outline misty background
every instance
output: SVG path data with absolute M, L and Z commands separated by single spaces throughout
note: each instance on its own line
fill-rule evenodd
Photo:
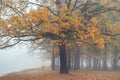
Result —
M 17 45 L 14 47 L 9 49 L 1 50 L 0 51 L 0 75 L 3 75 L 9 73 L 23 70 L 31 68 L 35 68 L 39 67 L 44 64 L 45 65 L 49 65 L 49 61 L 42 59 L 41 55 L 42 56 L 43 54 L 42 53 L 44 52 L 40 51 L 38 52 L 40 53 L 38 57 L 37 50 L 36 52 L 32 52 L 26 45 L 20 45 L 22 46 Z

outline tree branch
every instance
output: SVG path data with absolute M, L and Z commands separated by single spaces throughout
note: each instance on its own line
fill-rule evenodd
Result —
M 20 42 L 21 41 L 17 41 L 16 43 L 4 46 L 0 48 L 1 49 L 3 49 L 14 46 Z
M 103 33 L 102 32 L 103 35 L 110 36 L 116 36 L 120 35 L 120 33 L 113 34 Z
M 49 32 L 44 33 L 42 34 L 43 38 L 49 38 L 53 40 L 56 39 L 61 39 L 59 38 L 61 37 L 56 34 Z
M 57 16 L 57 15 L 53 10 L 52 12 L 52 8 L 51 10 L 48 6 L 41 5 L 37 3 L 32 2 L 28 1 L 30 2 L 27 1 L 28 4 L 31 4 L 36 5 L 40 7 L 44 7 L 48 9 L 53 15 Z M 26 2 L 26 1 L 25 0 L 25 2 Z

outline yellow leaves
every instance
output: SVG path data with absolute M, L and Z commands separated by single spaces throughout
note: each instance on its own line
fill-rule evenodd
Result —
M 62 42 L 59 40 L 53 40 L 52 39 L 51 44 L 60 44 Z
M 102 36 L 101 35 L 99 30 L 97 29 L 99 28 L 93 27 L 89 27 L 88 30 L 89 33 L 88 34 L 86 37 L 87 37 L 87 43 L 94 44 L 96 44 L 98 48 L 102 49 L 103 47 L 104 49 L 105 38 Z M 109 37 L 108 38 L 109 40 Z
M 24 33 L 28 34 L 32 34 L 32 32 L 33 34 L 32 29 L 36 34 L 39 33 L 40 30 L 44 28 L 45 28 L 43 32 L 47 30 L 48 32 L 50 30 L 49 26 L 50 28 L 49 13 L 50 12 L 46 12 L 48 11 L 44 8 L 41 8 L 36 10 L 32 10 L 29 12 L 22 15 L 24 16 L 20 17 L 19 15 L 14 15 L 9 18 L 10 19 L 5 20 L 7 24 L 6 25 L 6 29 L 2 32 L 4 33 L 8 30 L 9 30 L 9 34 L 11 35 L 16 34 L 20 34 L 24 32 Z M 0 23 L 1 23 L 3 24 L 0 24 L 2 26 L 4 25 L 3 22 L 3 21 L 0 20 Z M 36 27 L 32 27 L 36 25 L 37 25 Z M 42 28 L 41 27 L 42 25 Z
M 114 32 L 118 32 L 120 29 L 120 22 L 117 22 L 113 24 L 113 28 Z
M 110 40 L 111 38 L 111 36 L 105 36 L 105 40 Z
M 100 14 L 101 17 L 106 18 L 106 14 L 104 13 Z
M 60 11 L 59 16 L 55 17 L 56 21 L 58 21 L 58 25 L 59 24 L 61 28 L 66 28 L 67 29 L 72 28 L 70 27 L 77 28 L 79 26 L 80 20 L 76 13 L 72 13 L 69 9 L 65 8 L 61 8 Z
M 42 9 L 32 10 L 28 13 L 25 14 L 26 18 L 29 19 L 30 22 L 33 23 L 38 24 L 40 22 L 44 22 L 48 21 L 49 14 L 45 8 L 40 8 Z
M 0 18 L 0 28 L 2 28 L 6 27 L 6 24 L 4 20 Z
M 61 35 L 62 38 L 65 38 L 66 35 L 63 33 Z
M 36 38 L 39 38 L 43 36 L 39 33 L 42 31 L 42 33 L 48 32 L 57 35 L 57 39 L 55 35 L 55 40 L 52 40 L 51 43 L 54 44 L 60 45 L 63 44 L 71 44 L 72 41 L 73 43 L 76 38 L 78 40 L 76 41 L 81 41 L 80 43 L 81 45 L 81 42 L 85 42 L 93 44 L 93 43 L 97 43 L 98 45 L 98 46 L 102 47 L 104 46 L 100 44 L 103 43 L 101 44 L 105 43 L 100 39 L 98 37 L 100 34 L 100 32 L 96 26 L 97 25 L 99 21 L 95 17 L 90 20 L 89 25 L 86 25 L 87 21 L 85 21 L 83 16 L 82 15 L 77 13 L 77 11 L 75 12 L 73 11 L 72 13 L 71 9 L 64 8 L 60 8 L 60 10 L 58 10 L 58 15 L 55 16 L 49 12 L 46 8 L 39 8 L 35 10 L 31 10 L 27 13 L 23 13 L 25 14 L 21 17 L 17 15 L 12 16 L 9 20 L 8 18 L 8 24 L 11 31 L 10 34 L 21 34 L 24 30 L 25 34 L 31 35 L 34 34 Z M 96 38 L 100 40 L 95 41 Z
M 102 49 L 103 47 L 104 49 L 104 39 L 102 38 L 96 40 L 97 47 Z
M 57 23 L 56 25 L 52 25 L 50 28 L 51 30 L 50 31 L 56 34 L 58 34 L 60 30 L 59 25 Z
M 97 25 L 98 23 L 97 17 L 96 19 L 95 17 L 90 20 L 93 24 L 93 25 Z
M 64 44 L 64 41 L 62 40 L 53 40 L 52 39 L 51 44 L 55 44 L 60 46 L 60 45 Z
M 59 24 L 61 28 L 69 29 L 71 26 L 71 24 L 67 22 L 60 22 L 60 24 Z
M 56 39 L 57 40 L 53 40 L 52 39 L 51 44 L 55 44 L 60 46 L 64 44 L 68 44 L 68 40 L 66 39 L 62 40 L 61 38 L 60 40 Z
M 112 23 L 111 21 L 111 23 L 110 22 L 106 23 L 106 25 L 107 30 L 109 30 L 109 32 L 113 33 L 112 34 L 116 33 L 120 31 L 120 22 L 116 22 Z
M 88 29 L 89 34 L 87 35 L 93 39 L 96 39 L 94 38 L 100 34 L 100 30 L 99 32 L 98 28 L 94 27 L 91 27 L 89 28 Z

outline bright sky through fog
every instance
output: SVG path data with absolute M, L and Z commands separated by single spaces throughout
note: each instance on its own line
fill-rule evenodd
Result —
M 23 70 L 27 68 L 41 67 L 40 66 L 42 65 L 40 64 L 45 64 L 45 62 L 40 59 L 41 58 L 35 55 L 31 54 L 28 53 L 30 52 L 27 46 L 23 45 L 22 46 L 18 45 L 10 49 L 4 50 L 0 50 L 0 75 L 2 74 L 6 74 L 6 73 L 18 71 Z M 29 5 L 29 8 L 36 9 L 36 6 L 33 7 L 32 5 Z M 35 2 L 35 0 L 30 0 L 31 2 Z M 29 12 L 29 9 L 28 10 Z
M 5 50 L 0 50 L 0 75 L 3 74 L 7 73 L 12 72 L 23 70 L 27 68 L 41 67 L 39 66 L 44 63 L 41 62 L 44 62 L 40 59 L 41 58 L 33 54 L 29 54 L 30 52 L 28 48 L 24 45 L 25 46 L 21 45 L 23 46 L 16 46 L 13 48 Z

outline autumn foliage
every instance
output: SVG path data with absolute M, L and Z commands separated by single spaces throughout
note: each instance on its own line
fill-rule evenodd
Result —
M 65 44 L 70 45 L 72 43 L 77 42 L 90 44 L 94 44 L 98 46 L 99 48 L 103 48 L 104 46 L 104 39 L 100 32 L 101 31 L 97 28 L 98 20 L 96 18 L 92 18 L 90 21 L 90 22 L 84 21 L 84 19 L 82 15 L 76 13 L 79 13 L 76 11 L 72 12 L 72 11 L 66 8 L 61 8 L 57 11 L 59 11 L 59 15 L 55 16 L 49 12 L 46 8 L 39 8 L 36 10 L 32 10 L 28 12 L 23 14 L 22 16 L 16 15 L 11 16 L 9 19 L 5 20 L 1 20 L 1 26 L 0 26 L 2 30 L 2 35 L 6 35 L 15 37 L 26 36 L 33 36 L 40 39 L 46 37 L 52 39 L 51 42 L 53 44 L 62 45 L 60 44 Z M 43 35 L 47 33 L 50 33 L 54 35 L 53 39 L 50 37 Z M 87 22 L 87 24 L 85 23 Z M 20 38 L 19 40 L 21 40 Z

